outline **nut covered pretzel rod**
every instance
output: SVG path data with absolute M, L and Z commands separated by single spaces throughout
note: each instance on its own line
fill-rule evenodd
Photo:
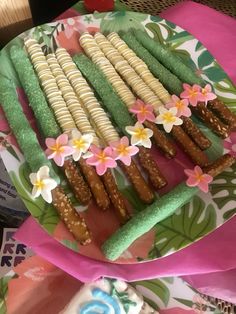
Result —
M 105 255 L 108 259 L 113 261 L 117 259 L 132 243 L 151 229 L 157 224 L 173 214 L 179 208 L 189 201 L 199 190 L 195 187 L 189 187 L 183 182 L 169 192 L 137 214 L 128 222 L 118 230 L 103 244 L 102 249 Z M 206 169 L 206 172 L 213 176 L 216 176 L 224 170 L 235 163 L 236 159 L 228 155 L 226 155 L 213 162 L 208 171 Z
M 110 113 L 113 119 L 121 131 L 126 134 L 126 127 L 134 124 L 133 120 L 125 105 L 113 89 L 109 82 L 99 68 L 94 64 L 85 55 L 81 54 L 73 57 L 76 64 L 80 70 L 90 83 L 98 94 L 102 100 L 104 105 Z M 151 181 L 155 176 L 160 178 L 152 181 L 153 186 L 158 189 L 166 185 L 167 183 L 165 179 L 161 173 L 156 163 L 154 163 L 145 163 L 145 168 Z M 142 166 L 142 161 L 140 157 L 144 150 L 139 151 L 140 162 Z M 120 110 L 122 111 L 122 115 L 116 115 Z M 152 157 L 149 153 L 149 158 L 153 158 Z M 160 184 L 156 185 L 158 181 Z M 147 168 L 147 164 L 150 166 Z
M 209 101 L 207 106 L 217 115 L 219 116 L 223 123 L 229 125 L 230 129 L 231 130 L 235 130 L 236 126 L 236 114 L 233 113 L 222 101 L 217 98 L 211 101 Z
M 119 73 L 133 89 L 140 98 L 144 101 L 153 105 L 155 113 L 158 115 L 160 106 L 154 103 L 146 101 L 145 94 L 153 93 L 151 90 L 138 75 L 125 59 L 122 56 L 112 45 L 106 38 L 105 36 L 100 33 L 96 33 L 94 37 L 98 45 L 105 55 L 110 61 Z M 180 132 L 175 132 L 174 128 L 171 133 L 174 137 L 177 142 L 181 145 L 191 143 L 191 145 L 184 147 L 185 152 L 190 156 L 195 163 L 199 163 L 200 166 L 205 166 L 206 164 L 207 157 L 204 153 L 191 139 L 183 130 L 182 134 L 185 133 L 185 139 L 184 143 L 182 140 L 183 135 L 179 137 Z M 135 80 L 139 81 L 142 88 L 138 89 L 138 85 Z M 192 154 L 192 147 L 196 146 L 194 147 L 195 154 Z
M 113 33 L 107 36 L 110 41 L 114 46 L 122 55 L 146 83 L 153 91 L 162 101 L 165 105 L 170 102 L 171 98 L 168 92 L 160 82 L 155 78 L 141 58 L 136 55 L 132 49 L 136 47 L 139 43 L 135 38 L 135 37 L 127 33 L 120 38 L 118 34 Z M 211 146 L 211 142 L 194 123 L 190 118 L 185 117 L 181 117 L 183 120 L 183 124 L 182 126 L 184 130 L 199 147 L 203 150 L 207 149 Z M 145 65 L 146 67 L 145 72 L 144 69 Z M 157 86 L 156 80 L 159 84 Z
M 182 91 L 182 83 L 197 84 L 201 85 L 205 84 L 204 80 L 200 79 L 196 75 L 191 69 L 187 67 L 188 74 L 186 75 L 185 71 L 180 70 L 183 66 L 186 67 L 180 59 L 172 54 L 169 50 L 160 45 L 162 53 L 156 52 L 157 47 L 157 43 L 145 33 L 136 31 L 131 33 L 135 35 L 136 40 L 140 43 L 134 47 L 131 47 L 135 52 L 147 65 L 149 69 L 153 74 L 154 76 L 158 77 L 164 86 L 173 94 L 180 95 Z M 216 124 L 211 122 L 218 120 L 219 123 L 224 122 L 224 120 L 220 120 L 211 110 L 207 108 L 205 112 L 206 116 L 201 114 L 200 118 L 207 123 L 209 128 L 218 135 L 218 130 L 215 128 Z M 171 63 L 171 73 L 168 69 Z M 189 72 L 192 77 L 193 78 L 189 79 Z M 197 116 L 199 112 L 194 111 Z M 231 117 L 235 114 L 231 112 Z M 230 125 L 230 121 L 226 124 Z M 176 60 L 173 62 L 169 60 Z M 210 122 L 208 118 L 208 117 L 210 117 Z M 168 82 L 169 86 L 166 85 Z M 168 57 L 171 56 L 171 59 Z M 180 66 L 177 64 L 181 64 Z
M 76 122 L 77 127 L 78 126 L 82 133 L 88 133 L 93 134 L 94 139 L 96 143 L 100 142 L 95 133 L 80 102 L 75 93 L 58 62 L 54 54 L 49 54 L 46 58 L 48 62 L 50 68 L 53 74 L 65 100 L 66 104 L 70 111 L 72 116 Z M 124 198 L 118 189 L 114 178 L 112 174 L 111 170 L 107 169 L 106 173 L 101 177 L 110 198 L 112 202 L 120 220 L 123 223 L 129 219 L 130 217 L 125 204 Z M 113 140 L 119 139 L 118 134 Z M 86 171 L 86 169 L 84 164 L 82 160 L 83 167 Z
M 60 65 L 67 77 L 74 89 L 77 95 L 87 109 L 89 105 L 92 111 L 94 105 L 97 109 L 98 104 L 97 100 L 94 96 L 93 92 L 89 87 L 86 81 L 65 49 L 61 48 L 56 50 L 56 54 L 58 61 Z M 140 198 L 143 202 L 148 203 L 152 202 L 154 196 L 151 189 L 150 189 L 133 160 L 130 166 L 127 166 L 121 163 L 123 171 L 125 172 L 138 194 Z M 94 119 L 91 119 L 91 122 L 94 122 Z M 99 109 L 99 114 L 101 111 Z M 98 131 L 100 132 L 100 127 Z
M 125 104 L 129 108 L 134 105 L 136 100 L 135 96 L 116 71 L 113 66 L 100 49 L 92 35 L 86 32 L 80 36 L 80 44 L 86 53 L 92 60 L 100 69 L 104 74 L 110 82 L 117 93 Z M 154 133 L 153 138 L 156 144 L 164 153 L 164 154 L 170 158 L 174 157 L 176 153 L 175 149 L 170 140 L 166 137 L 164 133 L 158 129 L 158 128 L 155 124 L 150 122 L 148 127 L 151 128 Z
M 16 89 L 13 82 L 1 76 L 0 85 L 0 101 L 8 122 L 16 138 L 20 148 L 24 155 L 25 159 L 29 166 L 32 172 L 37 172 L 42 166 L 48 166 L 50 177 L 54 179 L 59 185 L 60 179 L 53 169 L 51 162 L 46 157 L 39 143 L 36 135 L 24 114 L 16 93 Z M 91 242 L 90 234 L 83 218 L 75 210 L 62 188 L 58 185 L 52 192 L 52 201 L 55 208 L 68 229 L 81 244 L 86 244 Z M 59 193 L 61 197 L 61 201 L 59 203 L 58 199 Z
M 36 120 L 42 133 L 45 138 L 51 137 L 53 138 L 57 137 L 62 133 L 58 125 L 52 112 L 48 106 L 45 96 L 40 87 L 38 79 L 28 58 L 22 48 L 16 46 L 12 46 L 10 50 L 10 54 L 11 60 L 18 74 L 19 79 L 29 100 L 30 106 L 35 114 Z M 67 159 L 63 167 L 64 173 L 73 191 L 76 198 L 83 204 L 88 204 L 91 198 L 91 193 L 88 186 L 83 177 L 80 173 L 72 159 Z
M 49 67 L 46 59 L 40 47 L 37 42 L 33 39 L 29 39 L 25 41 L 26 48 L 29 54 L 34 67 L 37 73 L 44 91 L 47 97 L 48 101 L 54 112 L 56 119 L 64 132 L 72 132 L 70 131 L 77 128 L 72 117 L 69 111 L 58 87 L 55 79 Z M 90 188 L 99 207 L 103 209 L 107 209 L 110 204 L 109 198 L 106 192 L 103 184 L 93 167 L 87 165 L 87 167 L 81 167 L 81 168 Z M 81 163 L 81 159 L 78 162 L 79 166 Z M 88 171 L 89 169 L 89 173 L 83 171 Z M 90 174 L 93 173 L 93 176 Z

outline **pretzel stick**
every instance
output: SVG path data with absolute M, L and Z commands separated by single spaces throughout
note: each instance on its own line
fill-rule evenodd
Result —
M 229 134 L 229 127 L 222 122 L 206 107 L 205 103 L 197 103 L 199 104 L 195 107 L 192 107 L 192 111 L 202 119 L 206 125 L 214 131 L 219 137 L 223 138 L 227 138 Z
M 130 115 L 126 107 L 117 94 L 114 92 L 112 87 L 98 67 L 91 62 L 85 55 L 78 55 L 74 56 L 74 60 L 80 70 L 94 88 L 99 95 L 102 100 L 104 105 L 110 113 L 112 117 L 121 130 L 126 133 L 125 127 L 134 124 L 133 120 Z M 148 175 L 151 181 L 153 177 L 153 172 L 149 172 L 152 169 L 143 167 L 148 171 Z M 156 186 L 155 185 L 158 180 L 154 180 L 156 181 L 152 181 L 153 186 L 158 189 L 160 185 Z M 121 109 L 122 115 L 116 115 Z M 158 169 L 157 164 L 155 164 L 155 168 Z M 153 158 L 150 154 L 148 158 Z M 159 169 L 155 173 L 159 173 Z
M 0 81 L 0 101 L 8 122 L 14 134 L 28 164 L 32 172 L 37 172 L 41 167 L 46 166 L 49 168 L 50 175 L 59 185 L 60 179 L 53 169 L 51 162 L 46 157 L 40 146 L 36 136 L 23 112 L 21 105 L 18 100 L 15 87 L 11 81 L 2 77 Z M 81 244 L 88 244 L 91 240 L 90 235 L 83 218 L 78 215 L 67 197 L 66 197 L 62 188 L 58 186 L 52 191 L 52 201 L 60 215 L 62 219 L 73 235 Z M 60 190 L 64 198 L 57 207 L 57 203 L 58 190 Z M 66 209 L 70 209 L 70 215 L 67 215 Z M 70 228 L 70 224 L 75 227 Z
M 169 93 L 159 81 L 155 78 L 141 58 L 136 55 L 133 50 L 138 46 L 141 50 L 144 49 L 135 38 L 135 37 L 128 33 L 121 37 L 124 39 L 122 41 L 118 35 L 119 34 L 113 33 L 107 36 L 114 45 L 126 59 L 129 63 L 135 70 L 143 79 L 146 83 L 153 91 L 163 102 L 165 104 L 169 103 L 171 99 Z M 208 148 L 211 146 L 211 142 L 209 140 L 202 132 L 193 122 L 190 118 L 182 117 L 180 118 L 183 119 L 183 124 L 182 126 L 184 130 L 199 147 L 203 150 Z M 146 70 L 144 72 L 144 65 L 146 66 Z
M 128 108 L 134 105 L 136 99 L 134 95 L 116 71 L 113 66 L 105 56 L 97 44 L 93 36 L 86 32 L 80 36 L 80 44 L 87 54 L 92 60 L 101 70 L 112 85 L 114 89 Z M 156 144 L 165 154 L 171 158 L 175 155 L 175 149 L 167 137 L 159 130 L 155 124 L 151 124 L 150 127 L 154 133 L 153 137 Z
M 86 107 L 88 112 L 90 105 L 90 111 L 94 110 L 94 105 L 98 109 L 98 104 L 96 99 L 94 99 L 93 92 L 89 87 L 85 79 L 84 79 L 71 58 L 65 49 L 60 48 L 56 50 L 56 55 L 59 63 L 74 89 L 76 93 L 80 98 Z M 125 173 L 128 174 L 129 179 L 132 184 L 142 200 L 145 202 L 150 203 L 154 196 L 147 184 L 143 178 L 137 167 L 135 172 L 130 168 L 124 165 L 122 170 L 126 169 Z M 99 128 L 98 132 L 103 134 L 105 138 L 104 129 L 101 129 L 101 126 L 96 125 L 96 129 Z M 110 138 L 110 133 L 109 134 L 109 138 L 106 137 L 107 142 Z M 95 119 L 91 119 L 92 122 Z M 99 114 L 101 111 L 99 109 Z M 108 126 L 111 124 L 109 122 Z M 144 191 L 146 193 L 144 196 Z M 111 134 L 114 134 L 113 131 Z M 91 113 L 92 118 L 92 112 Z
M 54 138 L 58 137 L 62 133 L 56 121 L 52 112 L 48 106 L 45 96 L 40 87 L 38 79 L 28 58 L 22 48 L 16 46 L 12 46 L 10 50 L 10 56 L 19 78 L 29 100 L 29 103 L 35 115 L 37 122 L 42 133 L 45 138 Z M 88 185 L 87 185 L 72 159 L 69 159 L 65 164 L 63 169 L 66 177 L 72 189 L 77 200 L 83 204 L 88 204 L 91 198 L 91 194 Z M 73 168 L 73 175 L 72 177 L 71 170 Z M 78 189 L 78 185 L 80 188 Z
M 157 224 L 172 215 L 179 208 L 188 202 L 199 190 L 195 187 L 188 187 L 185 183 L 181 183 L 169 192 L 142 211 L 136 214 L 132 219 L 119 229 L 103 244 L 102 249 L 106 257 L 110 260 L 114 261 L 136 240 L 150 230 Z M 222 171 L 235 163 L 236 159 L 228 157 L 221 157 L 220 160 L 216 160 L 211 166 L 208 174 L 217 175 Z M 220 162 L 221 166 L 218 166 Z
M 231 130 L 235 130 L 236 126 L 236 115 L 221 101 L 218 98 L 208 102 L 207 107 L 211 109 L 221 120 L 221 121 L 227 125 L 228 125 Z
M 50 104 L 53 110 L 57 120 L 64 132 L 70 133 L 72 129 L 76 129 L 76 126 L 69 110 L 68 109 L 59 89 L 58 88 L 56 80 L 51 71 L 49 67 L 46 59 L 40 47 L 34 39 L 28 39 L 25 43 L 32 62 L 39 77 L 42 86 L 47 96 L 49 104 Z M 86 178 L 97 203 L 103 209 L 107 209 L 109 205 L 109 199 L 102 182 L 101 181 L 93 167 L 88 167 L 83 169 L 83 174 Z M 84 172 L 88 170 L 94 175 L 92 176 L 88 174 Z M 97 184 L 99 182 L 100 186 L 93 184 L 93 180 L 96 180 Z M 89 182 L 88 179 L 92 179 Z M 85 121 L 85 116 L 83 122 Z M 79 160 L 79 164 L 81 163 Z

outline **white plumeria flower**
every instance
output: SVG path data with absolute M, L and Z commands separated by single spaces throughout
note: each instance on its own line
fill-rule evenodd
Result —
M 33 186 L 32 195 L 33 198 L 37 198 L 40 194 L 47 203 L 51 203 L 52 201 L 52 196 L 51 191 L 56 188 L 57 184 L 57 182 L 49 176 L 49 168 L 48 166 L 44 166 L 39 169 L 37 173 L 31 173 L 29 177 L 31 182 Z
M 131 144 L 134 145 L 143 146 L 150 149 L 152 144 L 150 138 L 152 137 L 153 133 L 153 131 L 152 130 L 148 128 L 144 128 L 143 124 L 139 123 L 141 122 L 135 122 L 137 123 L 133 126 L 128 126 L 125 128 L 127 133 L 131 135 Z
M 170 133 L 174 125 L 181 125 L 183 122 L 183 120 L 178 117 L 177 116 L 178 109 L 175 107 L 173 107 L 169 109 L 163 108 L 165 107 L 160 107 L 159 110 L 159 114 L 156 118 L 156 124 L 162 124 L 164 129 L 167 133 Z
M 71 138 L 69 141 L 69 145 L 74 148 L 75 151 L 74 152 L 72 155 L 73 159 L 76 161 L 78 161 L 81 157 L 81 155 L 87 153 L 88 150 L 93 141 L 93 135 L 88 133 L 83 135 L 76 129 L 73 129 L 71 133 Z

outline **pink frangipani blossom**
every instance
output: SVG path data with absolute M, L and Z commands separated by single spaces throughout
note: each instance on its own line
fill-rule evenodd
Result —
M 195 166 L 193 170 L 191 169 L 185 169 L 184 171 L 188 178 L 186 182 L 187 185 L 191 187 L 197 186 L 195 187 L 197 187 L 202 191 L 206 193 L 209 191 L 209 183 L 211 183 L 213 179 L 213 177 L 207 174 L 203 173 L 202 169 L 198 166 Z
M 71 146 L 68 145 L 68 135 L 66 134 L 60 134 L 56 139 L 52 138 L 47 138 L 45 142 L 47 147 L 46 151 L 45 152 L 47 156 L 48 159 L 53 159 L 56 164 L 61 167 L 64 163 L 65 157 L 69 156 L 73 154 L 74 150 Z
M 130 166 L 131 162 L 131 157 L 135 155 L 139 150 L 139 148 L 135 146 L 131 145 L 129 145 L 129 141 L 128 137 L 124 136 L 118 141 L 110 143 L 111 148 L 113 149 L 114 155 L 115 160 L 121 160 L 125 165 Z
M 190 104 L 193 106 L 196 106 L 199 100 L 199 99 L 201 88 L 200 86 L 195 84 L 192 86 L 191 86 L 188 84 L 184 83 L 183 86 L 184 90 L 180 95 L 181 98 L 188 99 Z
M 88 165 L 92 165 L 96 167 L 96 171 L 98 175 L 102 175 L 106 172 L 108 168 L 115 168 L 117 165 L 113 155 L 113 151 L 111 147 L 107 147 L 103 149 L 100 148 L 93 144 L 90 147 L 89 154 L 90 152 L 88 159 L 87 157 L 86 162 Z
M 216 99 L 218 97 L 212 92 L 212 88 L 210 84 L 208 84 L 203 88 L 201 88 L 199 95 L 199 101 L 205 102 L 206 106 L 208 101 Z
M 137 116 L 137 118 L 138 122 L 142 123 L 147 120 L 147 121 L 154 122 L 155 120 L 155 116 L 153 112 L 154 109 L 152 105 L 148 104 L 145 104 L 142 100 L 138 99 L 137 99 L 133 106 L 128 110 L 133 113 Z
M 176 107 L 177 109 L 177 117 L 185 116 L 186 117 L 190 117 L 191 115 L 191 111 L 189 107 L 189 100 L 187 99 L 181 99 L 175 95 L 173 95 L 171 96 L 171 100 L 170 102 L 166 104 L 166 108 L 171 109 L 169 108 Z

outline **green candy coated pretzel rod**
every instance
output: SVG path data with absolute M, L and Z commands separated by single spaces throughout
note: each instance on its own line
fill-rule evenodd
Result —
M 170 93 L 178 95 L 183 91 L 182 83 L 179 78 L 172 73 L 155 58 L 132 34 L 133 33 L 126 33 L 123 35 L 121 35 L 121 37 L 126 43 L 136 54 L 136 55 L 144 61 L 154 76 L 157 77 L 164 86 Z
M 1 77 L 0 82 L 0 101 L 7 119 L 11 128 L 13 131 L 19 145 L 32 172 L 37 172 L 41 166 L 48 166 L 50 170 L 50 176 L 54 179 L 59 183 L 60 181 L 59 177 L 54 171 L 51 163 L 46 157 L 44 152 L 40 146 L 37 138 L 35 133 L 32 129 L 19 103 L 18 98 L 15 87 L 12 81 L 6 78 Z
M 29 104 L 32 108 L 40 128 L 45 138 L 46 137 L 51 137 L 55 138 L 59 136 L 61 132 L 59 127 L 55 120 L 54 115 L 50 108 L 48 106 L 45 96 L 40 87 L 39 82 L 36 76 L 30 61 L 26 55 L 23 49 L 17 46 L 12 46 L 10 50 L 10 56 L 16 70 L 20 79 L 22 85 L 26 93 L 29 100 Z
M 136 38 L 152 55 L 168 69 L 178 77 L 182 81 L 191 85 L 196 84 L 204 86 L 205 84 L 204 80 L 196 75 L 193 70 L 186 65 L 184 63 L 181 59 L 159 43 L 155 41 L 146 33 L 142 31 L 138 30 L 134 30 L 134 34 Z
M 114 261 L 135 241 L 135 240 L 147 232 L 152 228 L 159 222 L 165 219 L 173 214 L 176 210 L 178 208 L 182 206 L 186 203 L 198 192 L 198 188 L 192 188 L 188 187 L 185 183 L 182 183 L 177 186 L 170 192 L 166 194 L 142 211 L 138 213 L 128 222 L 117 231 L 103 244 L 102 249 L 107 259 Z

